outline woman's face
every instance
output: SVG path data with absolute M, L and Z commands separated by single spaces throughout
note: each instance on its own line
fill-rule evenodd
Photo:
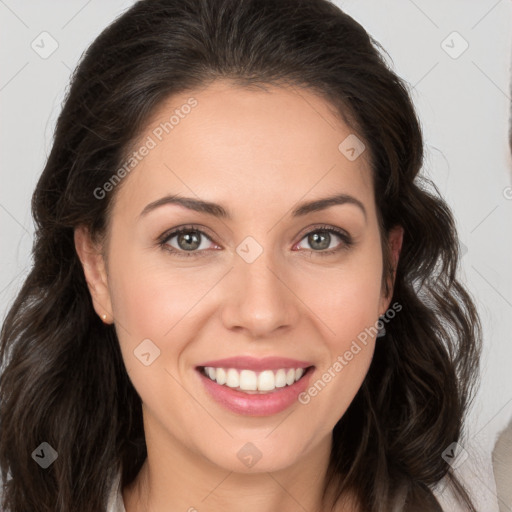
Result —
M 235 471 L 272 471 L 292 465 L 325 442 L 359 389 L 370 365 L 376 339 L 373 331 L 368 331 L 389 306 L 389 298 L 383 297 L 381 287 L 383 262 L 368 155 L 349 128 L 337 119 L 327 103 L 309 91 L 288 88 L 246 89 L 217 81 L 206 88 L 174 96 L 159 108 L 135 147 L 137 163 L 118 184 L 110 224 L 106 272 L 87 276 L 97 312 L 112 314 L 128 374 L 142 400 L 146 431 L 164 444 L 166 439 L 220 467 Z M 187 207 L 164 199 L 171 196 L 190 199 L 189 206 L 205 202 L 216 207 Z M 226 384 L 216 383 L 200 371 L 204 365 L 240 371 L 210 370 L 213 377 Z M 308 204 L 343 194 L 348 201 L 320 203 L 310 208 Z M 301 374 L 290 369 L 309 368 L 294 386 L 288 384 Z M 185 227 L 190 231 L 175 235 L 171 231 Z M 245 391 L 237 390 L 241 378 Z M 223 362 L 227 358 L 247 358 Z

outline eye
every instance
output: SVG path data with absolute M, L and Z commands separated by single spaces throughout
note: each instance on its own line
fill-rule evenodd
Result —
M 208 242 L 213 243 L 210 237 L 203 231 L 195 226 L 184 226 L 164 233 L 158 240 L 159 245 L 165 250 L 179 257 L 205 256 L 209 254 Z M 303 249 L 310 253 L 322 256 L 328 256 L 350 248 L 354 243 L 350 235 L 341 229 L 330 226 L 318 226 L 304 236 L 302 240 L 306 240 L 312 249 Z M 342 241 L 336 245 L 332 246 L 333 239 L 333 235 Z M 299 243 L 294 247 L 300 247 Z
M 208 245 L 207 241 L 212 242 L 209 236 L 199 229 L 193 226 L 186 226 L 164 233 L 158 243 L 166 250 L 180 257 L 186 257 L 204 255 Z M 170 242 L 175 239 L 174 245 Z
M 305 249 L 309 252 L 323 256 L 335 254 L 342 250 L 346 250 L 353 245 L 353 240 L 345 231 L 331 226 L 320 226 L 311 231 L 310 230 L 302 240 L 306 240 L 312 249 L 312 250 Z M 331 244 L 333 241 L 333 235 L 339 239 L 341 239 L 341 243 L 339 243 L 333 247 Z

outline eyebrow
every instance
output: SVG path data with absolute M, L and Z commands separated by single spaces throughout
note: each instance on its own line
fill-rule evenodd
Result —
M 175 204 L 180 205 L 190 210 L 210 215 L 222 219 L 231 220 L 231 216 L 227 210 L 219 204 L 214 203 L 198 199 L 176 195 L 168 195 L 148 204 L 142 211 L 139 218 L 144 216 L 155 209 L 168 204 Z M 300 204 L 292 210 L 292 218 L 301 217 L 313 212 L 321 211 L 335 205 L 351 204 L 359 207 L 367 221 L 367 213 L 364 205 L 361 201 L 354 197 L 346 194 L 337 194 L 332 196 L 306 202 Z

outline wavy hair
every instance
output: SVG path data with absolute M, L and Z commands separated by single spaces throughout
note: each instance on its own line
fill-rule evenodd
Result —
M 369 371 L 353 402 L 333 430 L 333 445 L 323 494 L 333 488 L 335 500 L 347 490 L 354 490 L 366 512 L 441 510 L 432 489 L 445 475 L 468 510 L 476 511 L 469 495 L 441 454 L 446 447 L 463 437 L 465 418 L 477 386 L 482 327 L 472 298 L 458 278 L 459 247 L 454 218 L 433 182 L 419 174 L 423 163 L 423 136 L 407 87 L 383 57 L 382 49 L 355 20 L 327 0 L 140 0 L 108 26 L 85 51 L 74 73 L 55 130 L 52 148 L 31 200 L 35 227 L 32 268 L 8 312 L 1 330 L 0 361 L 3 369 L 0 382 L 0 465 L 3 484 L 2 509 L 6 512 L 105 512 L 107 495 L 120 468 L 123 487 L 133 481 L 147 456 L 141 401 L 126 372 L 114 326 L 103 324 L 95 313 L 74 242 L 74 229 L 84 224 L 98 240 L 104 237 L 116 189 L 100 200 L 94 194 L 122 164 L 154 111 L 168 96 L 208 85 L 214 80 L 226 79 L 241 87 L 277 85 L 309 89 L 327 100 L 368 147 L 383 250 L 383 287 L 394 278 L 393 299 L 403 308 L 386 327 L 386 337 L 379 339 Z M 398 224 L 404 226 L 404 239 L 399 264 L 394 271 L 387 245 L 389 229 Z M 47 469 L 39 468 L 30 454 L 44 441 L 56 450 L 59 458 Z

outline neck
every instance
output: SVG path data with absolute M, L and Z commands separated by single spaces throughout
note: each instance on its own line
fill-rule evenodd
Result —
M 331 435 L 326 436 L 321 443 L 311 448 L 307 454 L 288 467 L 274 471 L 237 472 L 217 466 L 197 452 L 189 449 L 176 439 L 161 431 L 153 424 L 145 425 L 148 456 L 134 482 L 123 489 L 123 500 L 127 512 L 145 510 L 153 512 L 167 512 L 171 510 L 181 510 L 189 512 L 199 512 L 206 509 L 210 512 L 233 512 L 241 510 L 245 512 L 295 512 L 300 509 L 315 512 L 331 511 L 330 504 L 322 500 L 322 492 L 327 470 L 332 440 Z M 357 512 L 354 502 L 346 498 L 335 505 L 334 512 Z M 332 499 L 334 494 L 331 490 L 326 498 Z

